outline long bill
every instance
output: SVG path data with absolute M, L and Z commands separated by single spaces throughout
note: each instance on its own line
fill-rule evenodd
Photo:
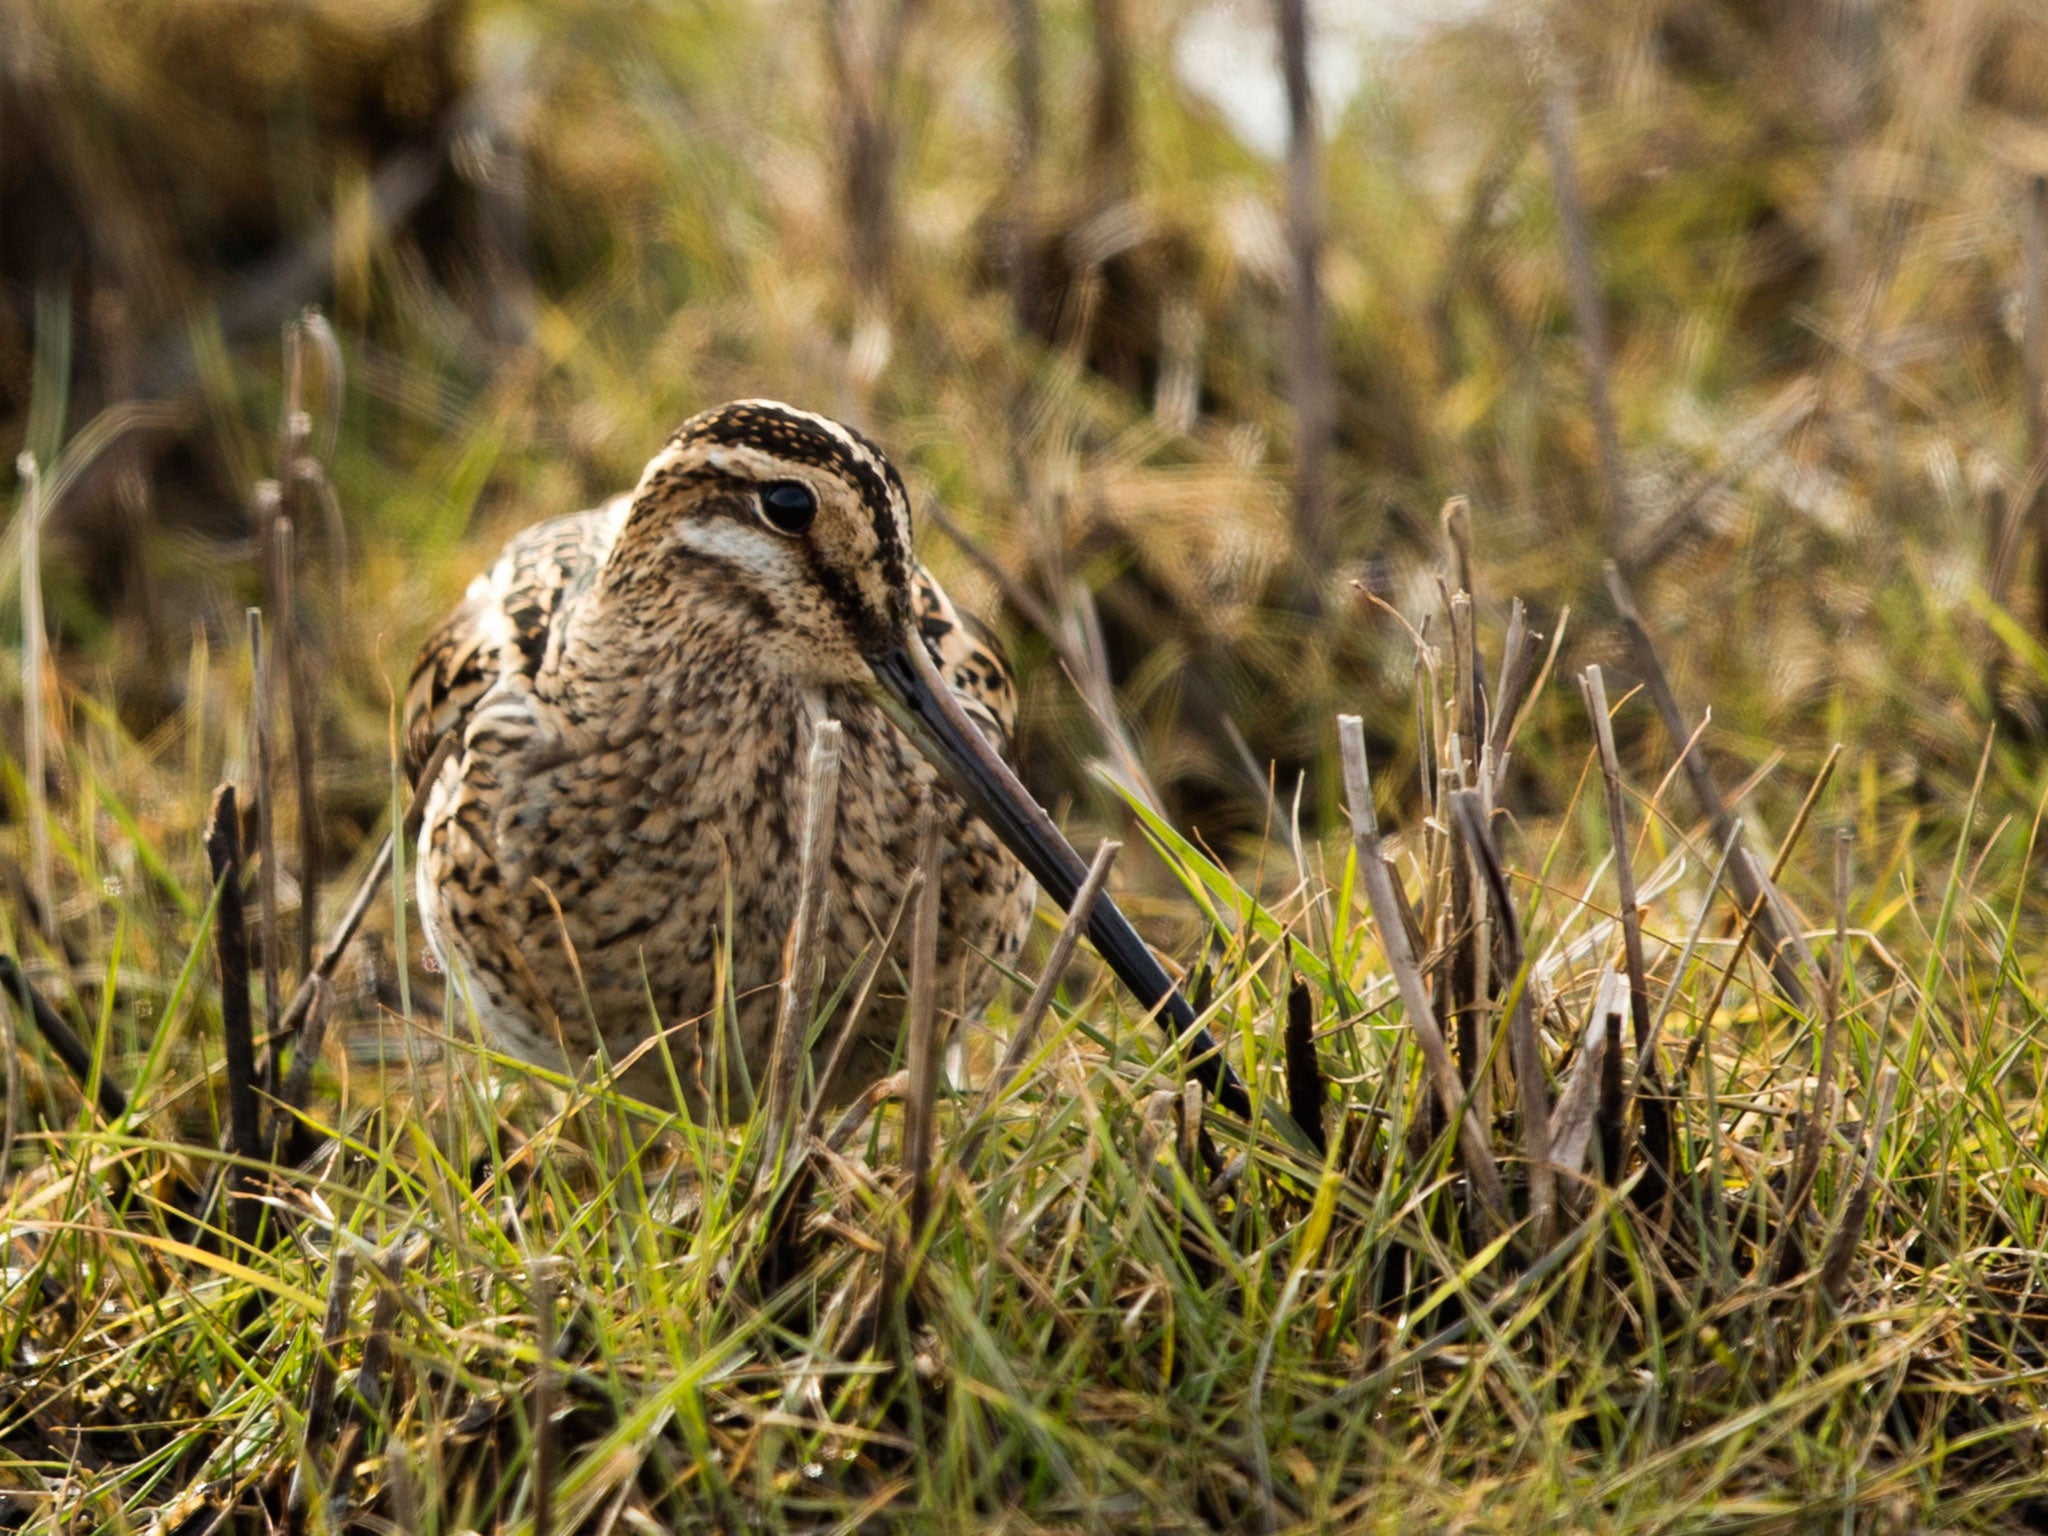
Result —
M 912 641 L 868 660 L 878 682 L 877 701 L 951 786 L 986 823 L 1062 909 L 1070 908 L 1087 870 L 1083 861 L 954 698 L 923 644 Z M 1114 901 L 1104 894 L 1093 904 L 1088 931 L 1092 943 L 1121 981 L 1149 1009 L 1156 1010 L 1175 1035 L 1186 1039 L 1193 1072 L 1214 1101 L 1248 1119 L 1252 1110 L 1245 1088 L 1206 1030 L 1197 1026 L 1194 1011 Z

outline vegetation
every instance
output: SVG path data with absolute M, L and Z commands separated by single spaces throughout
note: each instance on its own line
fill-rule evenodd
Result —
M 2001 2 L 1796 7 L 1615 0 L 1475 17 L 1378 51 L 1297 196 L 1174 62 L 1224 12 L 1154 3 L 587 5 L 571 0 L 245 10 L 220 0 L 29 0 L 0 20 L 0 447 L 30 455 L 1 557 L 6 715 L 6 1114 L 0 1137 L 0 1519 L 22 1531 L 1298 1528 L 2032 1530 L 2048 1522 L 2044 936 L 2048 275 L 2040 20 Z M 1260 1102 L 1251 1125 L 1188 1093 L 1180 1056 L 1078 959 L 998 1103 L 982 1091 L 1048 962 L 1039 945 L 906 1138 L 907 1076 L 784 1143 L 765 1122 L 693 1127 L 494 1056 L 424 962 L 400 881 L 374 878 L 410 794 L 395 765 L 394 703 L 418 639 L 510 530 L 618 490 L 690 409 L 753 393 L 797 399 L 867 427 L 913 478 L 929 562 L 1007 633 L 1025 683 L 1024 771 L 1086 845 L 1121 836 L 1113 888 L 1171 956 Z M 360 892 L 367 919 L 316 984 L 307 979 Z M 1299 407 L 1320 367 L 1331 385 L 1327 439 Z M 1296 326 L 1305 241 L 1323 313 Z

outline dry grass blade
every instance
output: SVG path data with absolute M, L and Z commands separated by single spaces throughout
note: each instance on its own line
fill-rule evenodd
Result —
M 1818 1177 L 1826 1138 L 1834 1119 L 1836 1062 L 1841 1028 L 1840 1003 L 1842 975 L 1847 949 L 1847 915 L 1851 841 L 1850 829 L 1840 828 L 1835 839 L 1834 862 L 1835 935 L 1830 964 L 1823 983 L 1823 1027 L 1812 1095 L 1804 1107 L 1783 1222 L 1776 1241 L 1779 1251 L 1778 1280 L 1789 1281 L 1801 1256 L 1796 1229 Z
M 355 1251 L 346 1245 L 337 1245 L 333 1253 L 327 1302 L 304 1403 L 304 1421 L 298 1465 L 294 1469 L 287 1504 L 287 1525 L 295 1531 L 307 1528 L 308 1505 L 320 1494 L 318 1458 L 323 1454 L 335 1427 L 335 1394 L 340 1368 L 340 1355 L 353 1298 L 356 1263 Z
M 229 1116 L 227 1150 L 247 1166 L 259 1161 L 263 1155 L 250 998 L 251 982 L 242 889 L 242 857 L 236 796 L 232 784 L 223 784 L 216 792 L 209 814 L 206 841 L 211 874 L 219 893 L 214 928 L 216 956 L 220 976 Z M 227 1181 L 233 1231 L 244 1244 L 254 1242 L 259 1209 L 253 1200 L 233 1198 L 250 1177 L 249 1166 L 231 1168 Z
M 938 1009 L 937 957 L 940 913 L 943 895 L 939 869 L 943 850 L 942 830 L 935 806 L 927 795 L 919 817 L 920 880 L 912 940 L 908 1035 L 905 1056 L 908 1081 L 904 1118 L 902 1164 L 909 1187 L 910 1236 L 913 1247 L 921 1239 L 930 1211 L 932 1150 L 939 1055 L 937 1035 Z
M 391 1335 L 403 1303 L 400 1288 L 404 1278 L 404 1261 L 401 1253 L 395 1250 L 386 1253 L 371 1272 L 377 1286 L 368 1333 L 353 1384 L 353 1409 L 339 1441 L 331 1485 L 339 1495 L 347 1490 L 365 1451 L 370 1431 L 384 1415 L 389 1392 L 393 1360 Z
M 1527 973 L 1524 937 L 1480 793 L 1468 790 L 1453 794 L 1452 805 L 1463 846 L 1476 866 L 1500 935 L 1504 965 L 1513 996 L 1507 1023 L 1510 1056 L 1516 1080 L 1521 1116 L 1521 1129 L 1530 1182 L 1530 1212 L 1539 1243 L 1549 1241 L 1558 1204 L 1552 1160 L 1552 1116 L 1531 980 Z
M 1626 553 L 1624 564 L 1631 573 L 1640 574 L 1662 564 L 1699 531 L 1705 519 L 1701 515 L 1718 493 L 1734 487 L 1811 420 L 1823 402 L 1823 389 L 1814 377 L 1798 376 L 1722 443 L 1717 462 L 1697 474 Z
M 1820 1274 L 1820 1287 L 1830 1300 L 1839 1304 L 1845 1292 L 1851 1266 L 1873 1198 L 1883 1141 L 1896 1098 L 1899 1074 L 1897 1067 L 1888 1063 L 1880 1073 L 1870 1107 L 1862 1161 L 1858 1178 L 1827 1248 Z
M 1584 1166 L 1595 1124 L 1597 1088 L 1605 1079 L 1607 1058 L 1617 1049 L 1626 1001 L 1620 994 L 1627 986 L 1624 974 L 1603 968 L 1581 1047 L 1560 1095 L 1552 1120 L 1551 1161 L 1563 1173 L 1576 1176 Z
M 1496 796 L 1503 785 L 1506 760 L 1523 706 L 1529 699 L 1540 671 L 1544 636 L 1528 627 L 1524 603 L 1518 598 L 1511 601 L 1509 621 L 1503 644 L 1500 678 L 1492 697 L 1486 755 L 1492 769 Z
M 1661 1037 L 1663 1027 L 1674 1004 L 1713 911 L 1715 899 L 1725 881 L 1740 844 L 1742 822 L 1738 817 L 1732 825 L 1730 839 L 1724 843 L 1701 900 L 1692 925 L 1651 1024 L 1649 1044 L 1654 1049 Z
M 1483 1129 L 1475 1117 L 1464 1113 L 1464 1097 L 1454 1064 L 1434 1016 L 1392 874 L 1384 858 L 1366 760 L 1362 720 L 1355 715 L 1339 715 L 1338 728 L 1359 873 L 1382 943 L 1382 948 L 1400 990 L 1410 1027 L 1415 1033 L 1445 1115 L 1457 1128 L 1462 1162 L 1488 1220 L 1499 1228 L 1507 1222 L 1506 1191 Z
M 878 1107 L 891 1098 L 903 1098 L 908 1094 L 908 1072 L 900 1071 L 886 1078 L 875 1081 L 848 1105 L 824 1139 L 825 1148 L 835 1153 L 842 1152 Z
M 768 1074 L 768 1126 L 772 1146 L 781 1147 L 792 1128 L 819 974 L 818 932 L 824 920 L 827 887 L 835 843 L 842 726 L 835 719 L 818 722 L 810 748 L 800 848 L 799 898 L 788 941 L 777 1025 Z
M 1112 839 L 1100 843 L 1049 953 L 1039 978 L 1019 1015 L 1005 1049 L 974 1111 L 973 1127 L 962 1141 L 958 1161 L 961 1167 L 972 1167 L 984 1138 L 986 1117 L 1001 1100 L 1033 1050 L 1040 1025 L 1050 1008 L 1062 976 L 1087 928 L 1089 918 L 1122 844 Z
M 1541 108 L 1542 136 L 1551 171 L 1559 224 L 1565 238 L 1565 253 L 1571 299 L 1580 339 L 1588 410 L 1594 426 L 1599 475 L 1608 504 L 1606 547 L 1618 550 L 1635 529 L 1612 402 L 1610 351 L 1590 226 L 1579 184 L 1572 142 L 1572 104 L 1567 84 L 1559 77 L 1545 87 Z
M 1678 751 L 1697 805 L 1709 820 L 1717 842 L 1725 846 L 1732 841 L 1736 824 L 1716 785 L 1695 732 L 1689 728 L 1654 645 L 1615 563 L 1605 565 L 1607 586 L 1627 636 L 1634 665 L 1650 694 L 1674 750 Z M 1737 858 L 1728 868 L 1743 907 L 1754 914 L 1772 950 L 1771 970 L 1779 991 L 1793 1010 L 1804 1013 L 1809 1006 L 1806 991 L 1789 954 L 1775 913 L 1769 910 L 1746 862 Z
M 1638 889 L 1634 875 L 1632 843 L 1627 823 L 1625 791 L 1613 733 L 1610 709 L 1601 668 L 1589 665 L 1580 681 L 1594 730 L 1604 787 L 1616 880 L 1636 1056 L 1636 1080 L 1626 1092 L 1641 1108 L 1644 1138 L 1650 1165 L 1638 1193 L 1645 1206 L 1657 1203 L 1667 1185 L 1673 1154 L 1670 1111 L 1659 1090 L 1660 1074 L 1654 1052 Z M 1609 1178 L 1620 1179 L 1620 1161 L 1610 1161 Z M 1625 1147 L 1627 1132 L 1625 1118 L 1617 1127 Z M 1617 1072 L 1623 1056 L 1617 1049 L 1612 1060 Z

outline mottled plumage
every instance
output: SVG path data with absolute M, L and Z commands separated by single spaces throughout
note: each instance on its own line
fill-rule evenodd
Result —
M 418 894 L 430 943 L 501 1049 L 557 1070 L 574 1071 L 598 1049 L 622 1062 L 665 1026 L 668 1053 L 693 1112 L 732 1110 L 741 1066 L 755 1083 L 765 1069 L 799 875 L 797 853 L 807 754 L 816 723 L 830 717 L 844 725 L 838 818 L 823 943 L 828 990 L 851 973 L 887 927 L 915 868 L 916 805 L 929 789 L 945 818 L 940 957 L 944 1005 L 968 1013 L 981 1007 L 1025 934 L 1034 886 L 1001 840 L 951 791 L 886 710 L 875 661 L 920 635 L 953 697 L 1000 750 L 1013 728 L 1015 697 L 1001 652 L 913 560 L 904 486 L 877 449 L 839 424 L 768 402 L 741 402 L 693 417 L 651 463 L 634 493 L 522 532 L 424 647 L 409 689 L 405 744 L 416 775 L 446 735 L 459 741 L 432 788 L 417 853 Z M 872 1008 L 839 1090 L 856 1090 L 884 1069 L 894 1050 L 898 1011 Z M 659 1050 L 644 1052 L 621 1075 L 629 1092 L 662 1103 L 674 1097 Z M 735 1002 L 722 1067 L 708 1030 L 722 975 Z M 775 520 L 801 518 L 804 496 L 814 517 L 795 533 Z

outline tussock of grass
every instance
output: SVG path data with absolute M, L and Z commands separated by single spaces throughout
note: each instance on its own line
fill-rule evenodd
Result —
M 101 960 L 65 966 L 46 948 L 28 970 L 93 1043 L 91 1068 L 130 1085 L 132 1109 L 109 1118 L 28 1053 L 15 1170 L 0 1216 L 8 1260 L 0 1471 L 16 1527 L 44 1531 L 263 1529 L 293 1504 L 305 1529 L 506 1530 L 549 1530 L 1001 1523 L 1020 1529 L 1308 1528 L 1418 1521 L 1584 1528 L 2020 1527 L 2040 1517 L 2044 1371 L 2042 1012 L 2028 970 L 2035 821 L 1973 804 L 1923 890 L 1924 836 L 1861 840 L 1838 953 L 1831 924 L 1802 923 L 1813 1013 L 1791 1012 L 1715 875 L 1721 851 L 1677 809 L 1672 777 L 1646 759 L 1625 792 L 1677 1151 L 1668 1201 L 1645 1198 L 1645 1161 L 1564 1178 L 1551 1231 L 1529 1219 L 1521 1109 L 1499 1043 L 1477 1071 L 1516 1220 L 1496 1233 L 1473 1202 L 1365 909 L 1354 852 L 1274 829 L 1262 881 L 1243 884 L 1149 812 L 1141 823 L 1212 923 L 1207 1012 L 1266 1106 L 1258 1127 L 1200 1108 L 1145 1026 L 1099 981 L 1068 990 L 1014 1086 L 969 1137 L 979 1087 L 940 1091 L 931 1222 L 913 1238 L 889 1105 L 785 1160 L 760 1116 L 728 1129 L 659 1123 L 591 1081 L 552 1084 L 482 1048 L 459 998 L 413 997 L 411 1062 L 330 1057 L 307 1121 L 318 1146 L 298 1169 L 251 1168 L 262 1224 L 252 1245 L 197 1199 L 221 1166 L 223 1091 L 211 941 L 195 828 L 162 839 L 158 882 L 103 901 L 112 925 Z M 1599 975 L 1621 956 L 1596 758 L 1547 823 L 1500 822 L 1528 967 L 1478 994 L 1532 999 L 1553 1091 L 1582 1045 Z M 1444 960 L 1460 911 L 1446 821 L 1389 829 L 1431 967 Z M 66 890 L 109 892 L 133 848 L 78 832 L 52 826 Z M 1422 672 L 1441 793 L 1453 787 L 1457 670 L 1434 652 Z M 1833 885 L 1834 848 L 1810 834 L 1784 854 L 1786 901 Z M 1317 1083 L 1283 1058 L 1289 1005 L 1312 1021 Z M 89 724 L 71 738 L 78 764 L 142 750 Z M 1321 1092 L 1322 1158 L 1280 1107 Z M 993 1058 L 978 1030 L 968 1038 L 971 1079 Z M 80 828 L 137 815 L 87 803 Z M 551 1404 L 545 1456 L 535 1457 L 538 1402 Z

